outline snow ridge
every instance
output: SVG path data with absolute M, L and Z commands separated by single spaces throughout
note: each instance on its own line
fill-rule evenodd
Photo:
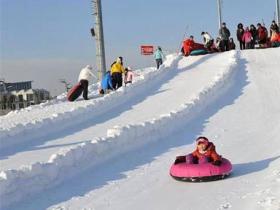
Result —
M 7 206 L 21 200 L 25 197 L 39 192 L 45 189 L 57 185 L 71 177 L 76 175 L 87 168 L 92 167 L 116 156 L 144 145 L 152 141 L 155 141 L 163 137 L 171 134 L 179 128 L 182 128 L 194 118 L 199 115 L 200 111 L 226 92 L 235 82 L 234 75 L 238 68 L 239 52 L 232 51 L 229 58 L 229 66 L 224 72 L 218 75 L 210 85 L 203 87 L 199 93 L 191 100 L 181 105 L 180 110 L 174 110 L 157 118 L 140 123 L 123 126 L 122 127 L 116 126 L 108 130 L 106 138 L 96 138 L 89 142 L 83 143 L 71 149 L 63 150 L 58 153 L 51 156 L 47 163 L 38 163 L 24 167 L 18 170 L 8 170 L 0 172 L 0 196 L 3 202 L 2 205 Z M 122 94 L 127 94 L 136 91 L 138 86 L 144 83 L 147 85 L 147 80 L 155 78 L 159 80 L 163 78 L 164 73 L 167 73 L 180 58 L 178 56 L 171 59 L 162 67 L 162 71 L 152 72 L 146 80 L 142 80 L 133 86 L 121 90 L 107 96 L 97 104 L 103 104 L 106 97 L 109 104 L 112 104 L 110 100 L 116 100 Z M 77 117 L 84 118 L 84 114 L 88 112 L 86 107 L 85 110 L 74 112 Z
M 153 85 L 155 81 L 160 81 L 174 66 L 181 57 L 176 54 L 167 55 L 167 59 L 159 70 L 154 70 L 138 77 L 132 85 L 127 87 L 123 87 L 102 97 L 87 101 L 81 101 L 73 103 L 62 101 L 65 100 L 65 94 L 61 95 L 54 106 L 58 106 L 58 109 L 51 110 L 50 114 L 45 118 L 33 120 L 24 119 L 24 122 L 20 123 L 13 122 L 8 125 L 4 122 L 8 120 L 7 117 L 8 117 L 12 120 L 13 113 L 9 116 L 4 117 L 0 118 L 0 123 L 8 128 L 0 128 L 0 150 L 20 144 L 24 144 L 29 141 L 35 140 L 46 135 L 42 130 L 48 130 L 48 134 L 60 131 L 90 119 L 95 118 L 101 115 L 116 106 L 125 103 L 125 100 L 120 100 L 124 94 L 126 98 L 135 97 L 136 93 L 142 91 L 142 84 L 148 85 Z M 35 108 L 41 108 L 41 112 L 46 108 L 50 108 L 50 102 L 45 104 L 39 105 Z M 27 108 L 24 112 L 30 112 L 29 115 L 34 114 L 32 109 Z M 94 85 L 94 89 L 98 86 Z M 71 120 L 75 118 L 75 121 Z

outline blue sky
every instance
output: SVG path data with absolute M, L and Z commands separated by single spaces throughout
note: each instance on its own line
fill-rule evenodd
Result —
M 4 77 L 10 81 L 16 81 L 24 79 L 33 79 L 36 86 L 49 89 L 53 92 L 61 92 L 63 89 L 57 81 L 61 76 L 74 83 L 80 68 L 87 64 L 95 65 L 95 41 L 90 34 L 90 29 L 94 23 L 91 0 L 0 0 L 1 14 L 0 30 L 1 40 L 0 45 L 1 73 L 0 77 Z M 143 0 L 139 1 L 131 0 L 102 0 L 104 28 L 106 59 L 107 66 L 109 66 L 117 56 L 124 56 L 125 64 L 135 68 L 139 68 L 154 65 L 152 56 L 140 56 L 140 45 L 144 44 L 159 45 L 165 50 L 172 52 L 178 51 L 184 36 L 193 34 L 196 40 L 201 42 L 200 31 L 208 31 L 216 38 L 218 29 L 217 5 L 215 0 Z M 268 28 L 274 16 L 275 8 L 275 0 L 223 0 L 222 7 L 223 11 L 222 16 L 232 33 L 234 38 L 236 26 L 241 21 L 244 25 L 255 24 L 263 20 Z M 42 77 L 34 77 L 38 73 Z M 56 91 L 52 89 L 57 85 Z M 47 80 L 56 80 L 51 82 Z

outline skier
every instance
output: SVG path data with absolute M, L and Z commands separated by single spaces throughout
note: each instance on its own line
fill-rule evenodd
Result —
M 158 46 L 157 49 L 154 54 L 154 57 L 156 61 L 157 68 L 158 70 L 161 64 L 162 66 L 164 56 L 162 50 L 160 46 Z
M 101 82 L 101 87 L 99 91 L 100 94 L 102 95 L 109 92 L 110 90 L 114 90 L 113 88 L 111 76 L 110 71 L 107 71 L 105 75 L 104 76 L 104 77 Z
M 187 156 L 180 156 L 176 157 L 175 164 L 181 163 L 184 162 L 191 164 L 198 164 L 202 163 L 211 162 L 213 165 L 220 166 L 222 162 L 221 156 L 217 154 L 214 144 L 207 139 L 206 137 L 202 136 L 201 136 L 196 139 L 196 148 L 194 152 Z
M 122 74 L 126 73 L 124 71 L 123 63 L 123 59 L 121 56 L 117 58 L 115 62 L 111 65 L 111 71 L 112 81 L 113 89 L 117 89 L 121 87 L 122 85 L 123 80 L 122 79 Z
M 78 80 L 81 86 L 82 86 L 83 92 L 83 98 L 86 100 L 88 100 L 88 87 L 89 81 L 91 78 L 92 77 L 96 78 L 97 77 L 93 74 L 92 69 L 93 69 L 92 66 L 88 65 L 80 71 L 79 78 Z

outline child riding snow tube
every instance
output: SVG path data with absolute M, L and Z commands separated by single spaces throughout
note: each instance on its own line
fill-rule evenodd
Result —
M 173 164 L 170 169 L 170 175 L 174 178 L 178 180 L 185 181 L 199 182 L 206 181 L 213 181 L 225 178 L 231 173 L 232 169 L 232 165 L 229 160 L 222 157 L 216 153 L 214 144 L 205 137 L 198 137 L 196 141 L 197 147 L 196 145 L 196 149 L 193 153 L 183 156 L 178 156 Z

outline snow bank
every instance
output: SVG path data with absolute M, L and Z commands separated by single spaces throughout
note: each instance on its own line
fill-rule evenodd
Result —
M 60 183 L 64 180 L 76 175 L 81 171 L 93 166 L 101 163 L 108 159 L 139 147 L 168 135 L 175 131 L 182 129 L 207 106 L 227 91 L 234 83 L 234 74 L 237 70 L 237 62 L 239 55 L 236 51 L 232 51 L 229 58 L 230 64 L 224 72 L 216 76 L 210 85 L 203 87 L 200 92 L 189 101 L 181 105 L 181 109 L 172 111 L 159 117 L 142 123 L 127 125 L 122 127 L 118 126 L 108 130 L 106 138 L 98 138 L 94 139 L 90 142 L 83 143 L 74 148 L 60 151 L 58 154 L 53 154 L 47 163 L 38 163 L 24 167 L 19 170 L 9 170 L 0 172 L 0 196 L 3 202 L 2 205 L 6 206 L 21 200 L 25 197 L 56 185 Z M 121 94 L 134 95 L 136 91 L 141 91 L 140 85 L 145 82 L 145 88 L 149 83 L 146 82 L 151 79 L 162 79 L 164 72 L 168 72 L 179 58 L 174 56 L 160 71 L 153 72 L 144 80 L 140 81 L 136 84 L 125 89 L 122 89 L 113 94 L 106 96 L 109 104 L 114 103 L 108 100 L 116 100 Z M 99 103 L 105 103 L 101 99 Z
M 174 66 L 181 57 L 176 54 L 172 54 L 167 56 L 166 60 L 159 70 L 152 68 L 147 69 L 144 74 L 136 78 L 134 83 L 130 86 L 121 88 L 102 97 L 87 101 L 63 102 L 66 97 L 62 94 L 57 101 L 53 103 L 55 104 L 47 103 L 35 106 L 35 108 L 30 107 L 18 112 L 16 116 L 15 113 L 0 118 L 1 127 L 0 130 L 0 150 L 19 144 L 23 144 L 29 141 L 31 141 L 46 135 L 43 131 L 47 130 L 49 134 L 53 132 L 58 132 L 66 128 L 68 128 L 82 122 L 99 116 L 116 106 L 125 103 L 123 99 L 124 94 L 126 99 L 134 97 L 139 92 L 143 91 L 143 84 L 146 86 L 153 85 L 155 81 L 161 80 Z M 20 116 L 24 114 L 24 120 L 16 119 L 14 118 Z M 94 85 L 91 90 L 97 92 L 97 86 L 98 85 Z M 37 117 L 34 119 L 27 119 L 33 116 Z M 97 93 L 95 95 L 97 98 Z

